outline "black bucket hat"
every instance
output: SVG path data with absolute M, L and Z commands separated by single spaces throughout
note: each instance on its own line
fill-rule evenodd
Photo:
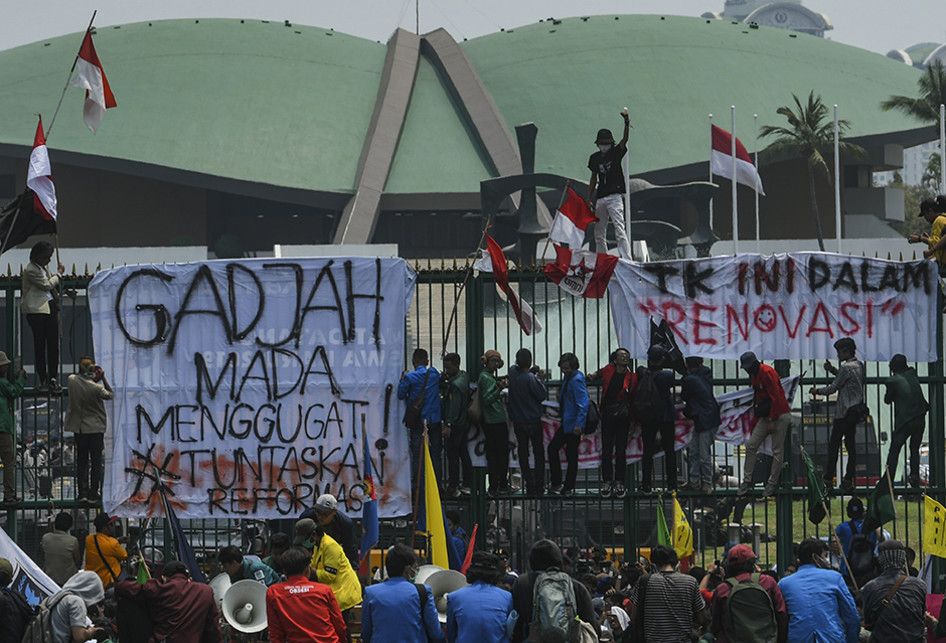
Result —
M 598 131 L 595 143 L 598 144 L 614 144 L 614 138 L 610 129 L 603 128 Z

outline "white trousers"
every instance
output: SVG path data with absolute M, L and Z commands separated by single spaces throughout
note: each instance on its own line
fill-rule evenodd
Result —
M 595 213 L 599 220 L 595 225 L 594 233 L 597 253 L 607 253 L 607 228 L 609 220 L 613 226 L 620 258 L 631 259 L 631 250 L 625 227 L 624 208 L 624 194 L 614 194 L 599 198 L 596 202 Z

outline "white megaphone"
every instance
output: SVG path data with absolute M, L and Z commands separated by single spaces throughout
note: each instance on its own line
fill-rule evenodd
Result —
M 444 571 L 444 568 L 431 564 L 426 564 L 419 567 L 415 575 L 413 582 L 416 584 L 425 584 L 432 575 L 438 572 Z
M 457 590 L 468 585 L 465 575 L 455 570 L 443 570 L 433 574 L 426 579 L 426 584 L 429 585 L 433 594 L 435 606 L 438 612 L 438 618 L 441 623 L 446 623 L 447 617 L 447 602 L 449 593 Z
M 233 584 L 225 593 L 221 610 L 228 624 L 240 633 L 253 634 L 263 631 L 267 628 L 267 620 L 265 598 L 267 589 L 265 585 L 254 580 L 242 580 Z
M 233 583 L 227 573 L 221 573 L 214 577 L 209 583 L 209 585 L 213 591 L 214 596 L 218 609 L 221 608 L 225 594 L 229 590 Z

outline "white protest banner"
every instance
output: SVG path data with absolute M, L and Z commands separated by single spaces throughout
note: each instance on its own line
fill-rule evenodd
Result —
M 36 607 L 44 599 L 59 592 L 61 588 L 14 542 L 4 530 L 0 528 L 0 558 L 5 558 L 10 562 L 13 568 L 12 580 L 9 586 L 20 594 L 31 606 Z
M 883 362 L 900 352 L 911 361 L 936 361 L 936 322 L 937 266 L 931 261 L 900 262 L 824 253 L 796 253 L 770 256 L 743 255 L 650 263 L 619 262 L 609 287 L 612 315 L 620 343 L 638 357 L 645 357 L 650 343 L 650 318 L 667 320 L 684 354 L 736 360 L 743 351 L 755 351 L 760 359 L 818 359 L 835 357 L 833 343 L 844 336 L 855 339 L 861 359 Z
M 753 389 L 745 388 L 716 397 L 720 407 L 721 423 L 714 439 L 735 445 L 746 444 L 757 421 L 752 411 Z M 582 436 L 579 446 L 579 469 L 599 469 L 601 461 L 601 429 L 595 433 Z M 693 425 L 683 414 L 683 406 L 678 404 L 675 431 L 675 449 L 680 450 L 686 447 L 692 439 Z M 469 449 L 473 466 L 485 467 L 485 438 L 479 428 L 471 427 Z M 626 451 L 626 463 L 631 464 L 641 461 L 643 455 L 643 443 L 639 427 L 632 425 Z M 547 413 L 542 420 L 545 448 L 549 444 L 559 427 L 556 402 L 546 403 Z M 797 375 L 781 379 L 788 403 L 792 403 L 800 379 Z M 510 466 L 517 469 L 519 465 L 515 434 L 510 425 L 509 435 Z M 771 441 L 768 437 L 760 448 L 760 452 L 771 454 Z M 560 454 L 562 465 L 566 462 L 563 448 Z
M 401 258 L 336 258 L 222 260 L 187 264 L 130 266 L 98 273 L 88 288 L 96 358 L 114 387 L 115 399 L 106 403 L 110 424 L 104 495 L 104 508 L 120 516 L 140 516 L 162 512 L 158 479 L 168 486 L 171 502 L 181 518 L 272 518 L 297 516 L 323 492 L 337 495 L 340 510 L 359 515 L 363 493 L 362 416 L 372 449 L 381 517 L 410 513 L 410 479 L 407 438 L 401 427 L 403 409 L 394 392 L 404 363 L 404 326 L 416 276 Z

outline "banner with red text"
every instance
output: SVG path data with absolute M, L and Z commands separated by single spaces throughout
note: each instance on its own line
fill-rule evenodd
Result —
M 404 362 L 405 320 L 416 276 L 401 258 L 333 258 L 224 260 L 185 264 L 127 266 L 98 273 L 88 287 L 95 355 L 114 388 L 114 400 L 105 402 L 109 425 L 103 508 L 120 516 L 163 515 L 160 487 L 166 487 L 169 501 L 180 518 L 295 518 L 325 492 L 337 496 L 339 510 L 360 516 L 365 495 L 364 430 L 369 441 L 380 515 L 386 518 L 411 512 L 407 435 L 402 426 L 403 407 L 395 393 Z
M 765 256 L 749 254 L 699 259 L 643 263 L 620 260 L 608 289 L 618 341 L 637 357 L 645 357 L 650 340 L 650 319 L 666 319 L 676 336 L 683 354 L 736 360 L 742 352 L 753 350 L 760 359 L 810 359 L 835 358 L 833 343 L 844 336 L 855 339 L 861 359 L 883 362 L 900 352 L 911 361 L 935 361 L 938 272 L 934 261 L 901 262 L 825 253 L 806 252 Z

